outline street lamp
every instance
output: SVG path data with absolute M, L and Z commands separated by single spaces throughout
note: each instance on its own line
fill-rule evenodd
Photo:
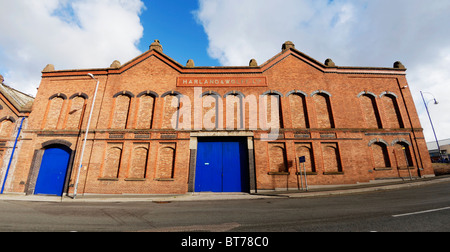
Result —
M 82 166 L 82 163 L 88 135 L 91 121 L 92 116 L 94 108 L 96 98 L 99 85 L 99 81 L 95 78 L 93 74 L 89 73 L 87 75 L 97 82 L 92 104 L 89 117 L 86 131 L 82 149 L 81 154 L 79 166 L 77 174 L 76 183 L 75 183 L 73 199 L 75 199 L 77 195 L 77 191 L 78 187 L 80 174 Z
M 422 98 L 428 115 L 432 128 L 435 139 L 437 146 L 439 154 L 439 158 L 441 161 L 441 151 L 440 147 L 436 134 L 432 120 L 428 109 L 428 105 L 424 98 L 423 92 L 421 91 L 420 90 Z M 433 94 L 426 92 L 425 93 L 432 95 L 434 100 L 434 104 L 437 105 L 439 104 L 437 100 L 435 98 Z

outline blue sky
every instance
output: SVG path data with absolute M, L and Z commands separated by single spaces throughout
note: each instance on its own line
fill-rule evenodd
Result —
M 394 0 L 172 0 L 0 0 L 0 74 L 4 76 L 6 84 L 34 96 L 41 80 L 41 72 L 47 64 L 53 64 L 57 70 L 108 67 L 116 59 L 123 64 L 145 52 L 156 38 L 160 40 L 166 54 L 184 66 L 188 59 L 194 59 L 196 66 L 246 66 L 252 57 L 262 64 L 279 52 L 283 43 L 288 40 L 294 42 L 297 49 L 321 62 L 330 57 L 339 66 L 358 66 L 391 67 L 395 61 L 401 61 L 408 68 L 407 77 L 427 141 L 434 140 L 430 125 L 419 91 L 427 92 L 427 100 L 436 98 L 440 105 L 430 107 L 430 113 L 434 120 L 437 134 L 440 139 L 450 138 L 450 90 L 447 85 L 450 78 L 450 33 L 448 28 L 450 24 L 450 1 Z
M 156 0 L 145 1 L 147 6 L 141 15 L 141 21 L 144 28 L 144 35 L 139 44 L 138 48 L 143 52 L 149 49 L 149 45 L 156 39 L 160 40 L 163 45 L 164 51 L 167 55 L 171 57 L 181 64 L 185 64 L 190 59 L 194 59 L 196 66 L 217 66 L 221 64 L 218 61 L 208 56 L 207 47 L 208 49 L 208 39 L 202 25 L 197 22 L 194 12 L 198 10 L 200 4 L 195 0 L 174 0 L 170 1 Z

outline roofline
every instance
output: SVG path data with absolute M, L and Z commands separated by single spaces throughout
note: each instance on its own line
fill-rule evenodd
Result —
M 277 54 L 261 65 L 257 66 L 198 66 L 190 67 L 184 66 L 179 63 L 165 54 L 155 49 L 151 49 L 138 56 L 117 68 L 114 67 L 104 68 L 73 69 L 65 70 L 42 71 L 42 77 L 75 76 L 85 75 L 88 73 L 99 75 L 120 74 L 132 68 L 141 62 L 151 57 L 156 57 L 160 59 L 175 70 L 182 74 L 262 74 L 274 66 L 285 58 L 292 55 L 324 73 L 351 74 L 372 74 L 395 75 L 406 75 L 406 68 L 372 67 L 361 67 L 339 66 L 328 66 L 301 52 L 294 48 L 289 48 Z

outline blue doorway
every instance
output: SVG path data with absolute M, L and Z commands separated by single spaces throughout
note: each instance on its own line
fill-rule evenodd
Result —
M 245 139 L 231 139 L 227 140 L 219 139 L 199 139 L 197 150 L 197 159 L 195 185 L 195 192 L 249 192 L 248 149 Z
M 36 183 L 35 190 L 34 194 L 53 195 L 62 196 L 68 168 L 71 154 L 71 149 L 65 146 L 61 146 L 52 146 L 46 149 L 43 156 L 40 168 L 38 177 Z

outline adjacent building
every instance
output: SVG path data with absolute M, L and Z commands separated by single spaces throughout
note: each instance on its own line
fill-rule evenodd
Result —
M 21 148 L 21 135 L 22 129 L 26 127 L 27 123 L 27 119 L 30 113 L 34 99 L 33 97 L 17 90 L 5 84 L 3 76 L 0 74 L 0 193 L 3 193 L 5 188 L 10 187 L 10 183 L 6 183 L 9 175 L 14 176 L 16 165 Z
M 189 192 L 251 192 L 269 190 L 298 190 L 306 172 L 309 185 L 352 184 L 387 178 L 435 176 L 419 120 L 406 78 L 406 68 L 398 61 L 390 68 L 358 67 L 338 67 L 330 58 L 322 63 L 297 50 L 292 42 L 284 43 L 279 53 L 261 65 L 251 59 L 248 66 L 216 67 L 197 67 L 192 59 L 184 66 L 164 54 L 160 41 L 154 41 L 148 51 L 125 64 L 115 61 L 110 67 L 101 69 L 57 70 L 49 64 L 42 73 L 42 79 L 24 135 L 21 140 L 22 147 L 13 176 L 8 177 L 7 192 L 17 193 L 61 195 L 73 193 L 76 186 L 79 194 L 181 194 Z M 81 168 L 79 161 L 91 110 L 92 116 Z M 97 80 L 99 84 L 95 105 L 92 106 Z

